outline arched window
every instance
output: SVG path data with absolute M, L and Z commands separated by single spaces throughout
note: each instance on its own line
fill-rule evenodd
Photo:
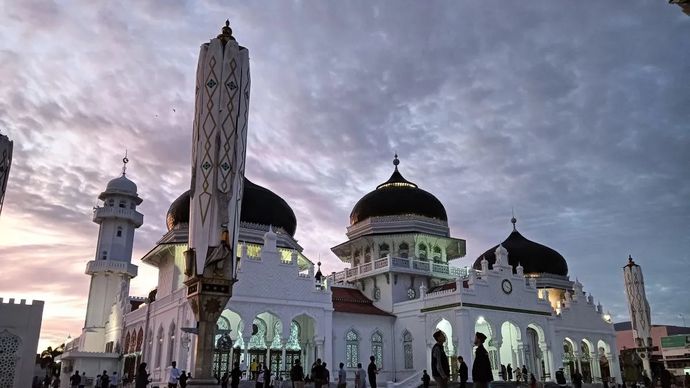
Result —
M 351 368 L 356 368 L 359 361 L 359 335 L 352 329 L 347 332 L 345 337 L 346 341 L 346 367 Z
M 118 226 L 117 229 L 116 236 L 118 237 L 122 237 L 122 231 L 123 231 L 122 227 Z
M 110 207 L 114 206 L 114 199 L 109 199 L 107 203 L 107 206 L 111 206 Z
M 162 363 L 162 355 L 164 340 L 164 331 L 162 327 L 160 327 L 158 331 L 157 340 L 157 350 L 156 354 L 155 363 L 154 365 L 158 366 L 159 368 L 163 368 L 164 366 Z
M 107 258 L 107 251 L 103 250 L 105 251 L 102 251 L 102 260 L 106 260 Z
M 288 342 L 286 346 L 286 350 L 297 351 L 302 350 L 299 342 L 300 336 L 300 329 L 298 324 L 294 321 L 291 322 L 290 336 Z
M 372 334 L 371 341 L 371 346 L 372 354 L 375 358 L 375 363 L 378 368 L 382 368 L 383 352 L 383 338 L 380 332 L 378 330 Z
M 119 203 L 119 207 L 122 208 L 126 208 L 126 201 L 124 200 L 120 200 Z
M 128 353 L 130 349 L 130 343 L 131 339 L 129 331 L 126 335 L 124 345 L 124 349 L 126 353 Z
M 404 242 L 400 244 L 398 249 L 399 253 L 399 257 L 404 258 L 408 258 L 409 252 L 409 245 L 406 243 Z
M 142 350 L 143 338 L 143 329 L 140 328 L 138 333 L 137 336 L 136 346 L 135 351 L 140 351 Z
M 387 256 L 389 254 L 390 250 L 390 248 L 388 244 L 386 243 L 384 243 L 379 245 L 379 258 L 383 258 Z
M 366 247 L 365 250 L 364 259 L 364 263 L 372 262 L 371 261 L 371 249 L 370 247 Z
M 421 243 L 418 246 L 418 256 L 420 260 L 425 261 L 427 260 L 427 247 L 425 244 Z
M 270 346 L 271 349 L 278 350 L 282 349 L 282 344 L 281 340 L 282 332 L 282 323 L 280 320 L 276 320 L 273 331 L 273 338 L 272 342 Z
M 406 329 L 403 334 L 403 339 L 404 361 L 404 369 L 413 369 L 413 354 L 412 341 L 412 337 L 411 333 Z
M 434 246 L 433 251 L 433 259 L 434 263 L 441 263 L 442 261 L 442 252 L 440 247 L 436 246 Z
M 165 365 L 170 365 L 174 360 L 175 362 L 175 333 L 176 329 L 174 321 L 169 328 L 168 341 L 168 351 L 167 364 Z
M 265 338 L 266 338 L 267 327 L 265 322 L 261 319 L 255 318 L 253 324 L 257 328 L 252 330 L 256 332 L 250 339 L 248 346 L 249 349 L 267 349 Z

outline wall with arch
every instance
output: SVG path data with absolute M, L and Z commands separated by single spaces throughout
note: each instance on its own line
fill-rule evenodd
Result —
M 16 303 L 14 299 L 5 300 L 0 297 L 0 386 L 17 387 L 30 387 L 32 382 L 36 355 L 44 305 L 44 301 L 34 301 L 28 305 L 24 299 Z

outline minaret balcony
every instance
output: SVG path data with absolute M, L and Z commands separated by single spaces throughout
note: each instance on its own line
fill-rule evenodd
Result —
M 132 278 L 137 276 L 138 270 L 137 266 L 125 261 L 112 260 L 108 259 L 106 260 L 93 260 L 88 262 L 86 267 L 85 274 L 90 275 L 98 273 L 106 273 L 127 274 Z
M 143 223 L 143 215 L 135 210 L 131 209 L 112 206 L 105 206 L 103 207 L 98 207 L 94 209 L 93 217 L 93 221 L 97 223 L 101 223 L 104 219 L 121 219 L 129 221 L 137 227 L 141 226 Z
M 467 276 L 467 268 L 454 267 L 444 263 L 438 263 L 410 258 L 393 257 L 389 255 L 385 257 L 350 268 L 344 270 L 335 274 L 335 282 L 349 282 L 360 279 L 390 272 L 399 273 L 404 273 L 448 279 L 453 279 Z

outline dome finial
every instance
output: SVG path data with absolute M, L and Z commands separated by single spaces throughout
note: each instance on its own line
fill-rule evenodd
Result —
M 122 171 L 122 176 L 125 176 L 126 174 L 127 163 L 129 162 L 128 155 L 127 157 L 128 153 L 126 149 L 125 151 L 125 155 L 123 159 L 122 160 L 123 164 Z
M 394 158 L 393 163 L 395 167 L 396 171 L 397 170 L 397 166 L 400 164 L 400 160 L 399 162 L 397 151 L 394 155 Z
M 516 226 L 517 220 L 515 216 L 514 209 L 513 207 L 512 211 L 512 215 L 511 222 L 513 225 L 513 231 L 516 231 Z
M 232 30 L 230 27 L 229 19 L 226 19 L 225 24 L 222 28 L 221 34 L 220 34 L 216 37 L 221 40 L 224 44 L 225 43 L 230 40 L 235 40 L 235 39 L 232 35 Z

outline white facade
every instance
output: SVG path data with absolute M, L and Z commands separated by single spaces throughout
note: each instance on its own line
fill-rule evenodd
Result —
M 16 303 L 14 299 L 4 300 L 0 297 L 0 387 L 17 388 L 31 387 L 33 377 L 44 304 L 44 301 L 33 301 L 30 305 L 23 299 Z

